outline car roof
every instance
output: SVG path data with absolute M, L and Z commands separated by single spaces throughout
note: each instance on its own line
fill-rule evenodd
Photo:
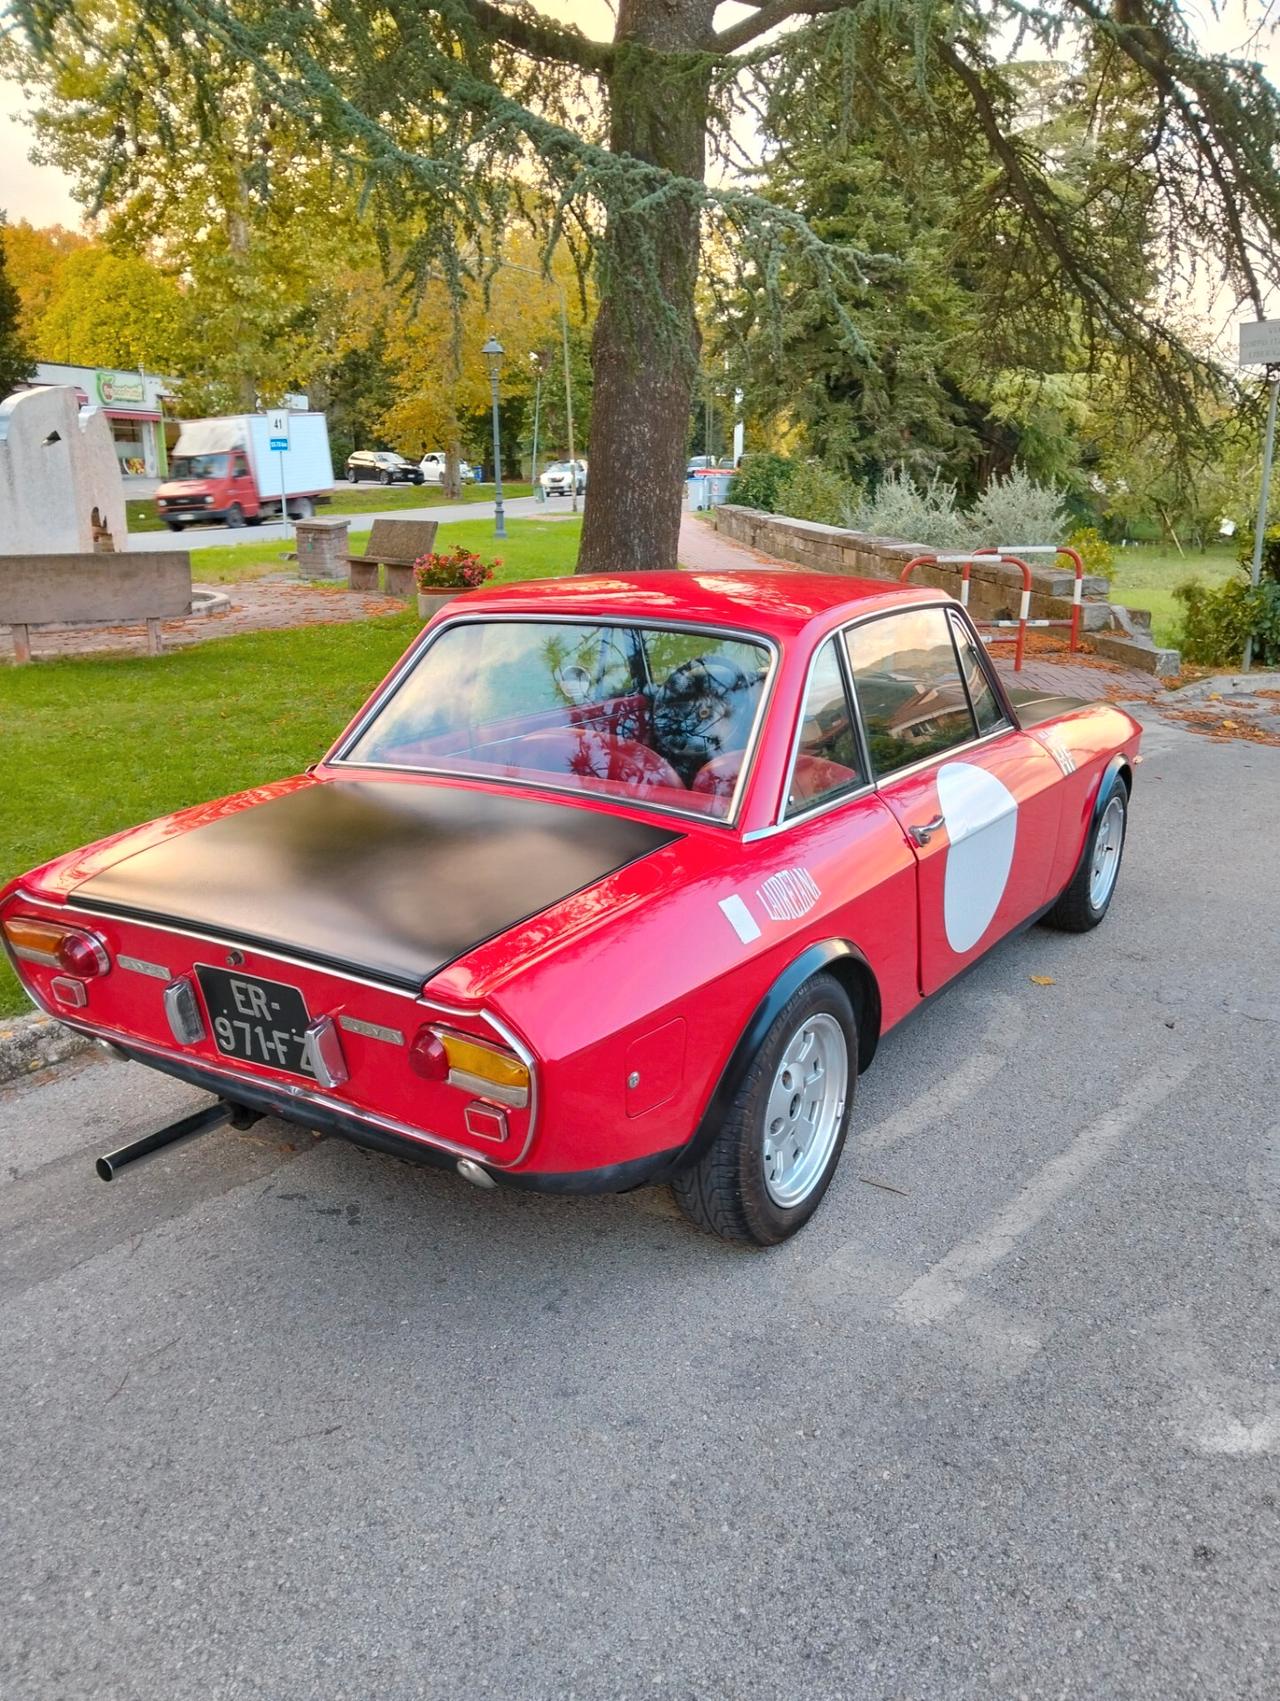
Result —
M 663 571 L 610 575 L 581 575 L 485 587 L 471 592 L 448 612 L 452 615 L 479 613 L 528 613 L 671 621 L 751 630 L 766 636 L 792 636 L 815 624 L 826 630 L 855 615 L 939 601 L 939 591 L 860 577 L 795 569 L 731 570 L 721 572 Z

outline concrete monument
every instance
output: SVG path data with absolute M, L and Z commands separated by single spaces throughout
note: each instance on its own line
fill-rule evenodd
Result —
M 87 553 L 126 548 L 125 499 L 109 424 L 100 409 L 80 409 L 75 389 L 61 386 L 19 392 L 0 405 L 0 558 L 27 553 Z

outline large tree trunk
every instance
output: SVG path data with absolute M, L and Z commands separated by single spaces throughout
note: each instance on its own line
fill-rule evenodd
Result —
M 591 349 L 594 375 L 588 491 L 578 572 L 633 571 L 676 567 L 690 408 L 700 343 L 693 305 L 699 253 L 699 210 L 686 195 L 640 209 L 616 202 L 611 206 L 601 260 L 601 305 Z M 612 149 L 699 182 L 704 177 L 707 122 L 706 73 L 675 67 L 666 53 L 706 45 L 714 6 L 709 0 L 620 0 L 616 37 L 617 55 L 610 85 Z

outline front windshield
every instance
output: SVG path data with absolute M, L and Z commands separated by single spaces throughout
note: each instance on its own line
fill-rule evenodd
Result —
M 427 647 L 371 721 L 342 754 L 345 761 L 550 785 L 726 819 L 731 812 L 745 769 L 773 655 L 764 642 L 701 632 L 629 626 L 491 619 L 446 627 Z
M 229 457 L 224 453 L 175 456 L 171 462 L 171 476 L 176 479 L 211 479 L 225 476 Z

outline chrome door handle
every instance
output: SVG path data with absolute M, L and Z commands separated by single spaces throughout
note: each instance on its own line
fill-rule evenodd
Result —
M 913 824 L 907 829 L 914 842 L 920 847 L 928 844 L 933 834 L 943 828 L 945 824 L 944 816 L 940 814 L 925 824 Z

